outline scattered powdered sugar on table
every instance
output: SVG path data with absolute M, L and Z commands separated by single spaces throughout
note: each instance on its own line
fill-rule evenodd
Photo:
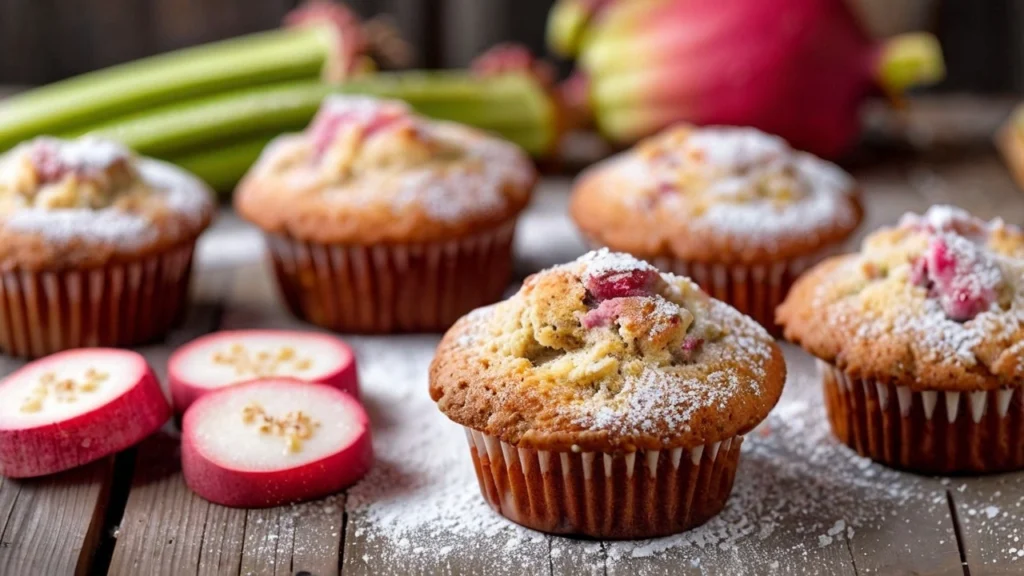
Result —
M 373 420 L 377 464 L 368 477 L 349 491 L 348 510 L 356 527 L 355 536 L 381 557 L 367 558 L 385 565 L 432 567 L 482 561 L 496 573 L 522 573 L 532 561 L 547 565 L 548 558 L 569 561 L 581 572 L 615 568 L 632 570 L 649 562 L 690 562 L 692 566 L 711 563 L 725 573 L 746 574 L 750 558 L 762 559 L 761 566 L 780 560 L 783 568 L 796 566 L 825 547 L 848 547 L 848 541 L 884 528 L 898 508 L 923 509 L 938 516 L 948 514 L 945 489 L 936 482 L 884 468 L 854 454 L 830 437 L 817 379 L 808 369 L 794 371 L 782 401 L 765 423 L 746 437 L 734 491 L 724 511 L 705 525 L 676 536 L 642 541 L 600 542 L 547 536 L 518 526 L 493 513 L 480 495 L 463 430 L 439 412 L 427 394 L 427 372 L 437 339 L 433 337 L 403 337 L 397 346 L 393 339 L 361 338 L 351 340 L 359 357 L 364 399 Z M 997 513 L 983 506 L 980 517 Z

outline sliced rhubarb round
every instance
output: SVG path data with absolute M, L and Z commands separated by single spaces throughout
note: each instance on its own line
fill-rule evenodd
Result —
M 171 417 L 171 409 L 152 370 L 141 355 L 125 350 L 94 348 L 60 352 L 28 364 L 0 381 L 0 475 L 17 478 L 47 475 L 83 465 L 132 446 L 160 428 Z
M 176 413 L 181 414 L 200 397 L 212 391 L 244 382 L 266 378 L 285 377 L 332 386 L 358 398 L 359 390 L 355 358 L 350 348 L 340 340 L 329 335 L 305 332 L 270 330 L 219 331 L 194 340 L 176 350 L 170 359 L 168 369 L 170 389 Z
M 182 467 L 186 482 L 193 491 L 209 501 L 226 506 L 249 508 L 269 507 L 309 500 L 337 492 L 361 479 L 370 468 L 373 459 L 369 420 L 361 405 L 348 394 L 330 386 L 309 383 L 290 378 L 275 378 L 248 382 L 207 394 L 193 404 L 184 415 L 182 439 Z

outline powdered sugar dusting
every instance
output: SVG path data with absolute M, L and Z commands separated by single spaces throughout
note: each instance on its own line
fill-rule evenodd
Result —
M 504 211 L 508 203 L 506 195 L 508 187 L 521 190 L 529 186 L 533 178 L 533 169 L 525 155 L 512 144 L 489 137 L 481 137 L 465 144 L 465 160 L 441 172 L 430 170 L 414 170 L 405 176 L 393 201 L 393 209 L 400 211 L 410 204 L 421 206 L 430 217 L 442 222 L 454 222 Z M 449 123 L 437 122 L 423 125 L 420 129 L 438 138 L 453 141 L 465 138 L 465 128 Z
M 158 234 L 146 218 L 123 210 L 113 205 L 99 209 L 78 208 L 64 209 L 24 208 L 13 212 L 3 221 L 6 228 L 20 232 L 40 234 L 49 241 L 58 244 L 82 241 L 108 245 L 120 250 L 135 250 L 152 243 Z M 149 187 L 154 200 L 159 201 L 180 219 L 172 221 L 180 228 L 168 230 L 170 234 L 179 235 L 186 229 L 193 230 L 213 209 L 212 193 L 202 181 L 178 168 L 157 160 L 139 158 L 134 161 L 141 178 Z M 120 150 L 120 145 L 100 146 L 97 152 L 84 152 L 85 144 L 80 141 L 66 141 L 67 146 L 61 147 L 62 153 L 72 154 L 76 160 L 87 162 L 103 162 Z
M 697 230 L 706 229 L 733 237 L 739 244 L 772 248 L 781 240 L 812 236 L 819 230 L 854 226 L 858 215 L 849 198 L 856 192 L 854 180 L 839 167 L 809 154 L 793 150 L 780 138 L 750 128 L 706 127 L 683 132 L 684 136 L 674 140 L 671 131 L 655 137 L 653 142 L 641 144 L 639 150 L 628 152 L 601 165 L 618 174 L 623 182 L 624 193 L 637 196 L 636 209 L 662 203 L 666 210 L 686 215 L 686 227 Z M 657 190 L 655 202 L 649 198 L 650 190 Z M 659 147 L 652 151 L 644 146 Z
M 149 222 L 138 216 L 109 208 L 99 210 L 77 209 L 62 210 L 30 209 L 21 210 L 9 216 L 4 224 L 7 228 L 21 232 L 36 233 L 57 244 L 67 244 L 78 240 L 82 240 L 111 245 L 126 249 L 136 248 L 152 242 L 156 236 L 156 231 L 149 226 Z
M 984 222 L 956 208 L 943 206 L 930 209 L 925 215 L 905 214 L 897 230 L 882 230 L 867 239 L 860 254 L 847 259 L 817 287 L 814 306 L 824 310 L 823 320 L 831 325 L 842 326 L 853 324 L 855 341 L 864 344 L 885 340 L 907 347 L 920 367 L 942 365 L 973 369 L 982 362 L 976 352 L 987 347 L 987 363 L 1002 357 L 991 349 L 992 344 L 1008 349 L 1016 339 L 1014 335 L 1024 324 L 1024 295 L 1021 290 L 1024 279 L 1024 262 L 1011 237 L 1004 241 L 1008 244 L 998 251 L 991 243 L 994 233 L 1012 232 L 1001 221 Z M 1001 360 L 1002 368 L 989 367 L 1005 375 L 1017 368 Z M 849 359 L 862 366 L 868 363 L 863 358 Z
M 378 464 L 366 479 L 350 491 L 348 508 L 357 538 L 371 544 L 380 557 L 366 559 L 372 565 L 429 571 L 441 566 L 486 566 L 496 575 L 548 570 L 548 549 L 553 558 L 573 557 L 574 569 L 583 572 L 605 568 L 645 574 L 668 562 L 674 565 L 714 565 L 721 573 L 750 574 L 776 561 L 778 569 L 795 571 L 813 566 L 811 560 L 837 554 L 858 538 L 879 539 L 897 554 L 919 555 L 920 550 L 902 549 L 913 540 L 893 536 L 906 533 L 902 515 L 936 519 L 914 530 L 930 546 L 941 537 L 955 538 L 948 523 L 945 490 L 939 483 L 882 467 L 837 444 L 829 432 L 818 381 L 801 352 L 788 347 L 791 364 L 796 366 L 782 401 L 766 422 L 746 437 L 734 491 L 724 511 L 704 525 L 679 535 L 649 540 L 590 543 L 542 535 L 509 522 L 490 510 L 480 495 L 463 430 L 443 417 L 426 394 L 428 365 L 437 339 L 417 336 L 396 342 L 389 338 L 353 338 L 360 362 L 364 396 L 373 420 Z
M 365 122 L 376 114 L 407 114 L 393 125 L 411 129 L 413 135 L 383 128 L 354 145 L 346 140 L 328 142 L 332 150 L 339 147 L 346 152 L 344 169 L 331 162 L 320 164 L 313 149 L 322 146 L 314 141 L 321 137 L 318 119 L 305 134 L 280 136 L 265 148 L 254 168 L 259 178 L 282 178 L 287 189 L 305 192 L 312 188 L 322 188 L 324 198 L 341 209 L 377 211 L 386 210 L 398 217 L 407 212 L 418 212 L 439 223 L 454 223 L 501 213 L 508 209 L 510 198 L 527 194 L 535 178 L 535 170 L 529 157 L 514 144 L 455 123 L 432 120 L 413 114 L 406 104 L 396 101 L 346 96 L 326 100 L 317 116 L 350 118 L 355 122 Z M 417 159 L 406 164 L 394 160 L 405 156 Z M 357 162 L 364 162 L 356 173 L 351 168 Z M 370 148 L 374 151 L 369 161 L 364 157 Z M 401 146 L 419 146 L 416 150 L 401 149 Z
M 622 273 L 631 272 L 637 270 L 656 270 L 653 266 L 628 254 L 620 252 L 613 252 L 606 248 L 602 248 L 583 255 L 578 261 L 584 264 L 584 279 Z
M 734 169 L 741 169 L 756 164 L 764 163 L 789 153 L 789 147 L 783 139 L 751 128 L 707 127 L 696 131 L 686 140 L 685 151 L 698 151 L 709 164 Z
M 710 321 L 722 323 L 726 329 L 724 337 L 710 342 L 702 342 L 696 361 L 720 367 L 698 377 L 684 378 L 682 369 L 645 369 L 638 377 L 626 377 L 623 388 L 613 396 L 602 390 L 580 404 L 565 407 L 563 411 L 571 415 L 578 424 L 594 430 L 606 430 L 623 435 L 652 434 L 659 426 L 667 425 L 669 429 L 688 431 L 695 416 L 705 409 L 727 414 L 733 404 L 752 397 L 759 397 L 766 393 L 759 382 L 766 377 L 765 365 L 772 355 L 771 340 L 763 328 L 725 304 L 712 299 L 707 315 Z M 723 438 L 704 438 L 704 442 L 718 441 Z

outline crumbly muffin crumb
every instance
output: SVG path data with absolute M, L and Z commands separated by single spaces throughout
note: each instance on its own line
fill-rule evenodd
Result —
M 919 388 L 929 386 L 954 390 L 976 390 L 1019 384 L 1024 373 L 1020 343 L 1024 335 L 1024 232 L 997 219 L 988 223 L 952 206 L 935 206 L 923 215 L 905 215 L 898 226 L 881 230 L 866 239 L 860 253 L 837 258 L 823 264 L 801 279 L 779 311 L 779 319 L 786 327 L 787 337 L 804 345 L 816 355 L 860 377 Z
M 588 437 L 629 444 L 695 445 L 724 439 L 755 425 L 777 399 L 785 375 L 777 348 L 763 328 L 726 305 L 710 298 L 688 279 L 658 272 L 655 268 L 632 257 L 603 250 L 529 277 L 518 294 L 503 303 L 477 311 L 459 322 L 443 341 L 432 369 L 431 392 L 444 411 L 456 421 L 501 437 L 539 443 L 564 434 L 577 440 Z

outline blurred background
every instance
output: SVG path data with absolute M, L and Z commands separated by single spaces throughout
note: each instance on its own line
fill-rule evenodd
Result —
M 283 16 L 299 2 L 293 0 L 0 0 L 0 84 L 41 84 L 102 67 L 177 48 L 278 26 Z M 936 33 L 944 49 L 948 72 L 946 80 L 933 90 L 987 93 L 1024 93 L 1024 0 L 850 0 L 874 34 L 882 36 L 919 28 Z M 544 53 L 545 18 L 553 0 L 349 0 L 348 4 L 366 18 L 385 13 L 413 47 L 411 64 L 418 67 L 454 67 L 466 65 L 471 58 L 496 42 L 512 40 L 526 44 L 538 53 Z

